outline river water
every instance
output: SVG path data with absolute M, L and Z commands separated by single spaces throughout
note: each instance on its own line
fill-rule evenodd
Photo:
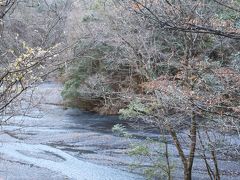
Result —
M 128 165 L 134 163 L 134 159 L 128 155 L 129 144 L 134 141 L 141 142 L 141 138 L 137 138 L 131 140 L 121 137 L 115 136 L 111 131 L 113 124 L 124 123 L 115 116 L 103 116 L 71 108 L 67 109 L 62 106 L 62 101 L 60 93 L 62 86 L 56 83 L 49 82 L 41 85 L 36 89 L 33 97 L 33 101 L 38 102 L 37 106 L 31 109 L 26 116 L 17 116 L 10 120 L 7 124 L 2 126 L 0 138 L 0 179 L 19 180 L 31 180 L 54 179 L 58 180 L 65 179 L 92 180 L 136 180 L 144 179 L 140 171 L 135 170 L 131 172 Z M 240 163 L 237 161 L 224 161 L 219 162 L 223 173 L 223 179 L 240 179 Z M 172 159 L 175 159 L 175 179 L 182 179 L 182 173 L 181 164 L 178 158 L 177 153 L 173 145 L 169 144 L 170 150 L 172 155 Z M 194 167 L 195 169 L 194 179 L 207 179 L 203 164 L 200 159 L 196 159 Z M 157 134 L 144 132 L 146 133 L 133 131 L 140 136 L 157 136 Z

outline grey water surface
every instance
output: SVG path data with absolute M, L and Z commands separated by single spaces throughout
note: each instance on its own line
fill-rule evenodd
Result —
M 76 109 L 65 110 L 63 106 L 61 106 L 62 100 L 60 95 L 61 85 L 54 83 L 45 83 L 37 88 L 35 91 L 35 100 L 40 98 L 38 108 L 32 108 L 27 116 L 17 116 L 11 119 L 7 125 L 3 125 L 0 137 L 0 170 L 0 179 L 55 179 L 68 179 L 91 180 L 104 180 L 143 179 L 141 175 L 134 174 L 125 170 L 112 167 L 110 163 L 108 166 L 98 163 L 98 164 L 89 161 L 77 155 L 82 153 L 89 154 L 93 154 L 96 149 L 85 148 L 83 144 L 79 145 L 77 143 L 86 141 L 88 145 L 95 139 L 96 142 L 100 144 L 106 144 L 108 141 L 108 137 L 94 131 L 86 130 L 88 126 L 91 126 L 93 122 L 88 125 L 87 121 L 101 121 L 101 116 L 94 115 L 90 113 L 84 113 Z M 82 125 L 75 123 L 82 120 Z M 83 122 L 87 125 L 85 127 Z
M 126 125 L 124 121 L 115 116 L 102 116 L 97 114 L 81 111 L 77 109 L 71 108 L 66 109 L 62 104 L 62 99 L 60 94 L 62 87 L 59 83 L 45 82 L 36 89 L 32 100 L 37 104 L 27 112 L 25 116 L 17 116 L 13 118 L 6 124 L 1 126 L 0 143 L 0 179 L 15 180 L 53 180 L 69 179 L 86 180 L 137 180 L 144 179 L 142 170 L 138 170 L 130 171 L 129 166 L 134 163 L 136 159 L 128 155 L 129 145 L 134 142 L 142 142 L 142 137 L 159 137 L 156 132 L 131 131 L 136 134 L 138 138 L 128 139 L 123 137 L 115 136 L 111 130 L 114 125 L 120 123 Z M 222 179 L 240 179 L 240 161 L 219 160 L 219 164 L 222 175 Z M 169 147 L 171 154 L 171 159 L 175 166 L 174 173 L 174 179 L 183 179 L 183 172 L 181 163 L 173 144 L 169 143 Z M 194 162 L 194 170 L 193 179 L 209 179 L 205 170 L 204 164 L 201 159 L 197 156 Z M 149 165 L 149 163 L 146 159 L 142 164 Z M 229 139 L 233 140 L 234 136 Z

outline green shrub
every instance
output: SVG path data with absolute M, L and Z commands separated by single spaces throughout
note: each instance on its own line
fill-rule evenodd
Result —
M 133 101 L 131 101 L 129 105 L 124 109 L 122 109 L 118 112 L 120 113 L 120 117 L 123 119 L 131 118 L 135 118 L 142 114 L 143 113 L 147 115 L 148 114 L 151 112 L 151 109 L 145 106 L 144 104 L 137 100 Z

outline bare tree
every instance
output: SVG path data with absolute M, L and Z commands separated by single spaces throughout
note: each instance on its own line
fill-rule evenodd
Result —
M 147 106 L 155 102 L 152 108 L 151 114 L 137 110 L 140 114 L 152 117 L 149 122 L 164 126 L 170 133 L 177 149 L 184 168 L 184 179 L 191 179 L 194 158 L 198 147 L 198 142 L 197 137 L 198 131 L 206 131 L 207 142 L 211 144 L 210 152 L 214 164 L 213 171 L 205 160 L 210 177 L 216 179 L 220 179 L 220 174 L 217 163 L 217 155 L 212 140 L 207 131 L 222 127 L 228 124 L 231 126 L 231 131 L 237 131 L 238 127 L 239 113 L 239 105 L 235 100 L 239 101 L 239 93 L 240 81 L 238 68 L 231 66 L 231 61 L 224 49 L 223 44 L 226 47 L 228 43 L 234 43 L 239 47 L 239 28 L 235 26 L 235 19 L 227 21 L 216 18 L 216 14 L 221 14 L 223 9 L 229 9 L 239 15 L 238 7 L 234 1 L 228 4 L 217 1 L 212 2 L 198 1 L 134 1 L 121 1 L 120 6 L 130 10 L 132 16 L 138 15 L 141 19 L 141 23 L 147 22 L 148 29 L 159 29 L 159 39 L 162 33 L 166 35 L 161 41 L 166 41 L 165 46 L 175 38 L 179 46 L 172 44 L 172 56 L 166 59 L 161 61 L 168 72 L 162 75 L 150 82 L 144 83 L 142 87 L 148 92 L 154 93 L 157 99 L 149 100 L 142 99 L 142 102 Z M 178 129 L 182 126 L 189 129 L 189 138 L 186 143 L 190 152 L 186 155 L 183 150 L 185 145 L 181 142 L 178 133 Z M 206 46 L 206 38 L 213 38 L 212 40 L 221 45 L 219 50 L 217 46 L 209 50 Z M 240 52 L 238 48 L 228 46 L 228 50 L 232 49 L 232 54 Z M 127 43 L 129 47 L 136 51 L 133 44 L 128 37 Z M 138 57 L 142 58 L 145 56 L 144 52 L 137 49 Z M 155 63 L 154 61 L 149 69 L 153 70 Z M 204 149 L 201 137 L 198 138 Z M 175 72 L 171 70 L 172 66 L 176 68 Z M 218 65 L 213 62 L 220 61 Z M 218 53 L 223 53 L 220 57 Z M 209 54 L 203 54 L 209 51 Z
M 39 1 L 39 4 L 34 5 L 28 1 L 24 2 L 20 1 L 2 1 L 0 14 L 1 26 L 0 59 L 1 57 L 0 67 L 1 71 L 0 76 L 0 114 L 2 115 L 7 114 L 11 116 L 14 114 L 14 109 L 17 108 L 17 102 L 19 101 L 19 97 L 28 89 L 33 87 L 41 82 L 51 73 L 63 67 L 66 62 L 70 57 L 67 52 L 71 49 L 73 45 L 66 42 L 64 31 L 64 25 L 71 2 L 67 1 L 62 4 L 55 4 L 51 1 Z

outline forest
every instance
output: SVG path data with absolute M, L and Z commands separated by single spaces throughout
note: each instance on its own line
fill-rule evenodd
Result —
M 187 180 L 196 179 L 194 173 L 206 173 L 204 179 L 218 180 L 223 179 L 240 178 L 240 172 L 231 172 L 231 167 L 223 172 L 220 160 L 237 162 L 235 166 L 240 166 L 240 87 L 240 0 L 0 0 L 0 120 L 1 126 L 9 125 L 15 116 L 28 116 L 28 111 L 38 105 L 34 102 L 29 92 L 45 82 L 52 81 L 62 84 L 61 93 L 63 108 L 74 108 L 108 117 L 118 116 L 121 123 L 114 124 L 110 130 L 115 136 L 119 136 L 128 141 L 134 140 L 134 131 L 143 132 L 154 132 L 157 138 L 144 137 L 140 144 L 132 143 L 127 152 L 128 156 L 134 156 L 139 162 L 133 164 L 128 169 L 147 179 L 183 179 Z M 198 172 L 196 158 L 201 159 L 203 172 Z M 146 167 L 143 162 L 149 162 Z M 31 104 L 26 106 L 25 101 Z

